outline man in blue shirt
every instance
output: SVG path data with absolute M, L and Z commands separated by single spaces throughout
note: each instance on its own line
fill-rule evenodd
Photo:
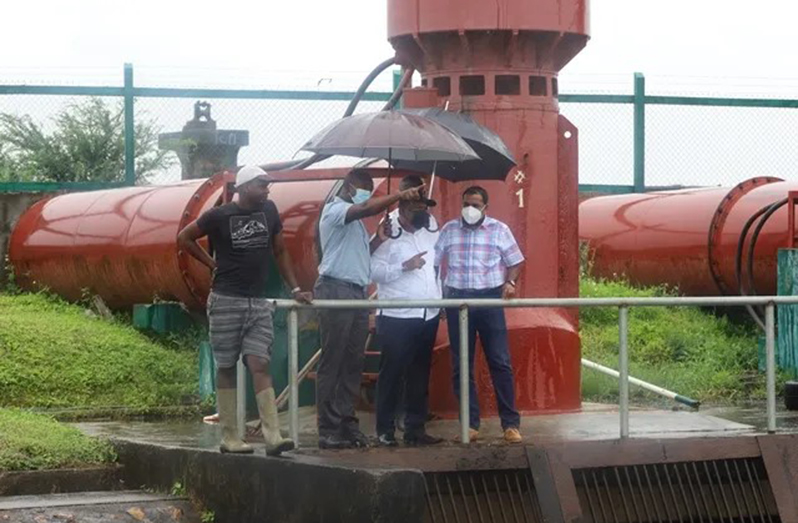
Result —
M 385 196 L 371 198 L 374 187 L 370 173 L 364 169 L 355 169 L 348 173 L 340 190 L 334 200 L 326 204 L 321 215 L 319 227 L 322 260 L 319 269 L 319 278 L 315 287 L 316 299 L 362 300 L 367 298 L 367 287 L 370 281 L 370 255 L 381 243 L 379 235 L 370 243 L 367 231 L 361 220 L 381 213 L 400 200 L 418 200 L 422 198 L 423 185 Z M 319 313 L 322 349 L 317 371 L 317 417 L 320 448 L 368 447 L 368 439 L 360 430 L 354 406 L 360 390 L 366 341 L 369 327 L 367 310 L 322 309 Z

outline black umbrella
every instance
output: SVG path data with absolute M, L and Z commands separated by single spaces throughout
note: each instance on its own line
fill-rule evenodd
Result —
M 346 117 L 331 124 L 305 143 L 300 149 L 320 154 L 384 159 L 388 161 L 388 190 L 390 194 L 392 169 L 403 161 L 414 163 L 443 162 L 447 164 L 470 163 L 479 163 L 479 156 L 465 140 L 446 126 L 424 116 L 394 111 L 375 112 Z
M 328 155 L 341 155 L 368 158 L 379 158 L 389 160 L 394 164 L 398 161 L 422 162 L 429 161 L 445 161 L 455 163 L 478 160 L 476 153 L 458 134 L 447 127 L 422 116 L 392 111 L 361 114 L 347 117 L 334 122 L 317 134 L 302 146 L 302 150 Z
M 504 180 L 509 172 L 516 164 L 512 154 L 502 139 L 496 133 L 474 121 L 469 115 L 437 108 L 423 108 L 421 109 L 405 109 L 398 112 L 421 116 L 445 126 L 465 140 L 479 156 L 480 160 L 464 162 L 439 161 L 399 160 L 394 162 L 396 167 L 404 169 L 434 174 L 444 179 L 455 182 L 474 180 Z

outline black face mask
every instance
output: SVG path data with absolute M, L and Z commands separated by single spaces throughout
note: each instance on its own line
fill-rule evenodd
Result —
M 412 226 L 417 230 L 429 227 L 430 221 L 430 214 L 426 211 L 417 211 L 412 214 L 411 221 Z

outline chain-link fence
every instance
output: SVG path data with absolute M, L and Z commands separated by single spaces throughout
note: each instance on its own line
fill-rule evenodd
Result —
M 798 110 L 785 108 L 654 105 L 646 108 L 646 185 L 731 186 L 755 176 L 771 176 L 794 180 L 798 163 L 798 143 L 794 132 L 798 129 Z
M 239 150 L 238 164 L 263 163 L 285 160 L 302 154 L 298 149 L 312 135 L 341 116 L 354 93 L 317 90 L 274 91 L 148 88 L 133 87 L 132 78 L 124 87 L 36 86 L 0 85 L 0 191 L 63 188 L 88 188 L 136 183 L 164 184 L 179 181 L 181 168 L 175 153 L 158 149 L 158 133 L 179 132 L 194 115 L 195 100 L 209 100 L 218 129 L 249 131 L 249 144 Z M 641 75 L 634 91 L 621 94 L 597 92 L 560 94 L 561 112 L 579 128 L 580 183 L 584 189 L 627 192 L 665 186 L 732 185 L 753 176 L 769 175 L 790 179 L 798 154 L 792 132 L 798 127 L 798 100 L 654 96 L 645 93 Z M 126 158 L 125 101 L 133 101 L 135 159 Z M 383 90 L 360 102 L 357 112 L 378 111 L 391 94 Z
M 634 171 L 633 160 L 634 156 L 633 139 L 633 110 L 630 104 L 625 105 L 600 103 L 569 103 L 565 102 L 560 104 L 561 113 L 571 121 L 579 130 L 579 180 L 581 185 L 631 185 Z
M 210 99 L 212 117 L 220 130 L 243 130 L 249 132 L 249 144 L 241 148 L 237 158 L 240 165 L 265 163 L 285 160 L 308 155 L 298 150 L 314 133 L 343 116 L 348 105 L 345 101 L 256 99 L 252 100 L 232 99 Z M 136 112 L 156 117 L 158 127 L 168 132 L 180 131 L 193 114 L 195 99 L 185 98 L 136 98 Z M 149 179 L 151 183 L 161 184 L 180 180 L 180 164 L 176 163 Z M 385 102 L 362 101 L 357 106 L 356 113 L 379 111 Z

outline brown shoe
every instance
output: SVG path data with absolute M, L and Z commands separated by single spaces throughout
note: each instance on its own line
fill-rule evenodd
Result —
M 520 432 L 517 428 L 509 428 L 504 431 L 504 438 L 506 442 L 514 444 L 521 443 L 523 439 Z
M 479 431 L 475 429 L 471 428 L 469 428 L 469 441 L 472 442 L 476 441 L 479 437 Z M 459 435 L 455 437 L 455 442 L 460 442 L 461 440 L 460 436 Z

